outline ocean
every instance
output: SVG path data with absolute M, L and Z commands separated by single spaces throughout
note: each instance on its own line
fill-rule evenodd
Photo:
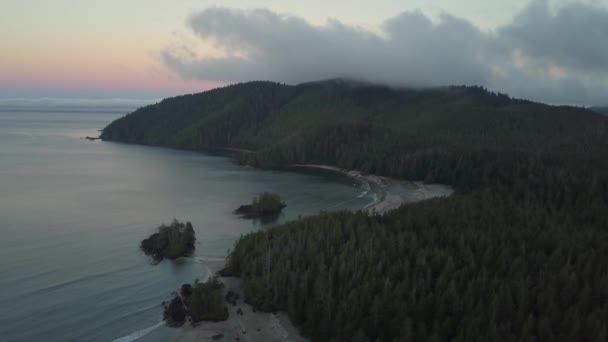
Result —
M 105 341 L 168 340 L 176 331 L 161 325 L 161 303 L 182 284 L 206 278 L 206 268 L 199 260 L 223 258 L 239 236 L 278 223 L 326 210 L 361 208 L 372 201 L 371 194 L 351 179 L 336 174 L 311 171 L 306 173 L 267 171 L 234 165 L 229 158 L 169 149 L 86 140 L 83 136 L 97 136 L 103 127 L 125 113 L 99 113 L 84 109 L 80 111 L 26 112 L 0 111 L 0 311 L 0 340 L 5 341 Z M 139 243 L 161 224 L 174 219 L 193 222 L 197 240 L 195 257 L 154 265 L 139 249 Z M 240 219 L 231 212 L 240 205 L 247 203 L 260 191 L 278 192 L 288 205 L 276 223 L 263 223 Z

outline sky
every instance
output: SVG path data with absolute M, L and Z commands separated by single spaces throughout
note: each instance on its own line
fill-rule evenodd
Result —
M 453 0 L 269 0 L 263 1 L 241 0 L 208 1 L 204 0 L 103 0 L 1 0 L 0 5 L 0 104 L 53 98 L 78 99 L 112 99 L 119 102 L 125 99 L 153 99 L 201 91 L 227 84 L 252 80 L 269 80 L 292 84 L 329 78 L 342 77 L 401 86 L 438 86 L 454 84 L 480 85 L 515 96 L 556 104 L 595 105 L 608 103 L 608 0 L 511 0 L 507 1 Z

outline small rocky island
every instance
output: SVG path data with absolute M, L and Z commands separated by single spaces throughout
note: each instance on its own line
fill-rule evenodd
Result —
M 179 294 L 175 293 L 173 298 L 168 302 L 163 303 L 164 309 L 163 318 L 167 325 L 171 327 L 179 327 L 188 321 L 194 323 L 202 321 L 211 321 L 218 322 L 228 319 L 229 313 L 225 305 L 223 295 L 224 285 L 216 276 L 203 283 L 200 283 L 197 278 L 193 285 L 187 284 L 182 285 L 181 289 Z
M 174 219 L 170 225 L 162 225 L 158 228 L 158 232 L 143 240 L 140 246 L 144 253 L 153 257 L 156 262 L 161 262 L 164 258 L 173 259 L 191 255 L 195 247 L 195 234 L 192 224 L 189 222 L 184 223 Z
M 252 204 L 246 205 L 242 205 L 234 211 L 234 213 L 244 218 L 249 219 L 260 218 L 278 215 L 286 206 L 278 194 L 268 192 L 264 192 L 254 197 Z

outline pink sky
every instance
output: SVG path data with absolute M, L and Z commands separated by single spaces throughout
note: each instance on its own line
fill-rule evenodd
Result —
M 47 54 L 46 57 L 31 57 L 45 55 L 44 46 L 30 48 L 26 51 L 15 48 L 13 58 L 0 58 L 0 89 L 5 95 L 14 96 L 43 96 L 48 94 L 66 96 L 87 96 L 99 94 L 105 94 L 113 96 L 138 96 L 163 97 L 185 93 L 198 92 L 222 85 L 216 82 L 186 81 L 175 75 L 164 66 L 160 60 L 149 54 L 140 52 L 136 47 L 129 51 L 122 48 L 117 49 L 130 54 L 124 56 L 103 54 L 100 58 L 101 49 L 97 48 L 81 51 L 73 55 L 67 55 L 63 58 Z
M 182 80 L 163 65 L 159 55 L 160 51 L 178 42 L 196 51 L 199 56 L 210 56 L 217 52 L 210 46 L 201 45 L 186 26 L 188 16 L 195 12 L 211 6 L 234 6 L 240 8 L 264 7 L 281 12 L 301 15 L 317 24 L 324 23 L 327 18 L 336 16 L 349 22 L 369 27 L 378 24 L 385 18 L 408 8 L 426 8 L 431 11 L 450 7 L 475 15 L 477 7 L 465 6 L 459 2 L 457 7 L 452 0 L 434 0 L 432 6 L 425 0 L 383 0 L 383 6 L 378 6 L 375 0 L 336 1 L 312 0 L 307 2 L 276 0 L 253 1 L 249 0 L 233 0 L 229 2 L 213 0 L 181 0 L 177 1 L 155 0 L 107 0 L 103 1 L 81 0 L 62 0 L 44 1 L 22 0 L 1 0 L 0 8 L 0 97 L 11 97 L 60 96 L 64 97 L 95 96 L 149 96 L 155 98 L 205 90 L 222 84 L 217 83 Z M 519 4 L 530 0 L 512 0 Z M 489 17 L 485 10 L 483 18 Z
M 216 82 L 194 81 L 183 80 L 165 67 L 160 57 L 160 51 L 188 33 L 185 26 L 186 17 L 194 10 L 193 1 L 176 3 L 160 2 L 155 0 L 126 2 L 110 0 L 105 3 L 88 1 L 58 0 L 54 1 L 4 0 L 0 4 L 0 44 L 2 48 L 0 55 L 0 97 L 123 97 L 156 98 L 201 91 L 223 85 Z M 206 46 L 199 49 L 204 54 Z
M 198 92 L 223 85 L 223 83 L 199 81 L 184 81 L 166 70 L 158 69 L 143 69 L 111 67 L 102 64 L 79 67 L 68 67 L 61 65 L 28 65 L 17 68 L 1 70 L 0 75 L 0 88 L 6 93 L 12 93 L 16 96 L 44 96 L 46 92 L 51 95 L 72 96 L 87 96 L 101 94 L 116 96 L 123 94 L 128 97 L 137 96 L 163 97 L 186 93 Z
M 327 72 L 341 69 L 327 63 L 341 59 L 344 51 L 333 50 L 333 57 L 314 62 L 314 56 L 326 56 L 326 48 L 316 51 L 313 45 L 289 45 L 299 40 L 298 34 L 305 33 L 305 39 L 345 33 L 345 48 L 353 48 L 351 55 L 364 55 L 357 49 L 369 39 L 349 40 L 365 32 L 382 40 L 384 24 L 407 13 L 432 22 L 427 31 L 432 36 L 448 13 L 468 28 L 453 33 L 467 41 L 476 40 L 480 56 L 500 48 L 502 58 L 487 58 L 468 69 L 460 68 L 465 75 L 441 80 L 440 84 L 468 82 L 478 84 L 516 96 L 554 103 L 584 104 L 605 101 L 606 73 L 603 43 L 607 9 L 604 0 L 514 0 L 507 1 L 451 0 L 311 0 L 305 1 L 265 0 L 178 0 L 103 0 L 0 0 L 0 98 L 45 97 L 82 98 L 100 97 L 154 99 L 202 91 L 226 84 L 220 81 L 270 80 L 297 83 L 326 77 L 360 75 L 361 70 L 370 71 L 365 79 L 384 81 L 382 68 L 373 72 L 371 66 L 380 65 L 374 58 L 396 53 L 404 57 L 409 50 L 396 45 L 385 45 L 396 49 L 368 55 L 362 66 L 333 75 Z M 269 31 L 248 12 L 254 8 L 262 8 L 281 19 L 291 14 L 308 29 L 278 32 L 272 26 Z M 188 20 L 194 14 L 218 6 L 229 6 L 248 15 L 204 19 L 208 24 L 204 36 L 196 35 Z M 429 50 L 429 57 L 435 57 L 433 47 L 449 46 L 454 40 L 438 33 L 436 40 L 416 40 L 415 26 L 398 32 L 407 44 L 421 43 L 408 48 L 412 51 Z M 542 33 L 545 26 L 555 31 L 567 25 L 566 34 L 552 34 L 534 43 L 534 35 L 526 34 L 505 37 L 498 43 L 491 43 L 503 32 L 518 32 L 523 20 L 529 32 Z M 450 75 L 452 70 L 448 72 L 427 72 L 420 75 L 402 74 L 398 83 L 418 78 L 421 84 L 428 84 L 438 76 Z M 162 57 L 165 51 L 177 52 L 180 68 L 169 69 Z M 425 70 L 421 65 L 427 62 L 449 67 L 457 58 L 442 64 L 435 58 L 416 60 L 416 70 Z M 252 51 L 257 63 L 233 64 L 229 57 L 247 56 Z M 311 66 L 319 72 L 290 75 L 290 71 Z M 560 25 L 561 18 L 579 18 L 581 23 Z M 570 37 L 574 31 L 598 31 L 595 35 L 579 34 L 575 40 Z M 603 68 L 590 69 L 587 57 L 600 56 L 593 62 Z M 305 52 L 294 57 L 288 53 L 294 48 L 304 47 Z M 273 51 L 265 48 L 274 44 L 284 44 L 282 50 Z M 246 22 L 249 31 L 231 30 Z M 540 53 L 536 46 L 540 42 L 548 46 Z M 227 63 L 207 63 L 207 70 L 201 62 L 218 61 Z M 338 21 L 345 29 L 333 30 Z M 283 20 L 286 28 L 295 20 Z M 562 17 L 557 17 L 563 7 L 567 10 Z M 542 20 L 524 20 L 540 15 Z M 319 37 L 315 42 L 322 44 L 327 40 Z M 364 51 L 377 51 L 377 45 Z M 579 17 L 567 13 L 577 10 Z M 565 47 L 582 47 L 583 51 Z M 220 82 L 204 81 L 205 77 Z M 516 29 L 504 31 L 504 26 Z M 452 54 L 442 54 L 449 59 Z

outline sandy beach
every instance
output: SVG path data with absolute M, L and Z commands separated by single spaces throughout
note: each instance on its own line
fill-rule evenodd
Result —
M 219 277 L 225 285 L 224 293 L 231 291 L 238 293 L 240 298 L 235 306 L 228 304 L 229 314 L 228 320 L 221 322 L 201 322 L 193 326 L 187 325 L 181 328 L 181 333 L 172 341 L 177 342 L 212 341 L 279 342 L 277 341 L 302 342 L 308 340 L 300 336 L 296 327 L 292 325 L 285 313 L 271 314 L 273 313 L 254 312 L 253 308 L 243 301 L 244 296 L 242 291 L 241 280 L 235 277 Z M 211 274 L 215 274 L 220 269 L 224 267 L 224 260 L 214 259 L 196 258 L 205 264 Z M 240 308 L 242 314 L 237 313 Z M 218 335 L 223 335 L 220 339 Z
M 295 167 L 313 168 L 342 173 L 360 182 L 366 188 L 373 192 L 375 198 L 373 202 L 367 205 L 364 209 L 370 212 L 375 212 L 381 214 L 397 208 L 402 205 L 439 197 L 443 197 L 451 195 L 454 191 L 450 186 L 439 184 L 426 184 L 420 181 L 410 181 L 398 180 L 386 177 L 373 175 L 367 175 L 355 170 L 347 170 L 331 166 L 307 164 L 291 166 Z
M 255 312 L 251 306 L 245 303 L 240 279 L 233 277 L 221 277 L 220 279 L 225 285 L 225 292 L 232 291 L 239 294 L 240 298 L 236 306 L 228 305 L 229 313 L 229 319 L 223 322 L 202 322 L 192 326 L 187 325 L 181 329 L 181 333 L 172 341 L 177 342 L 212 341 L 230 341 L 269 342 L 282 341 L 293 342 L 308 341 L 299 334 L 297 329 L 289 320 L 285 313 L 274 314 L 270 313 Z M 324 165 L 293 165 L 293 167 L 301 167 L 321 169 L 345 174 L 361 183 L 366 191 L 372 191 L 374 198 L 373 202 L 367 205 L 364 209 L 370 212 L 385 213 L 402 205 L 438 197 L 448 196 L 453 193 L 453 189 L 447 185 L 435 184 L 426 184 L 416 181 L 404 181 L 372 175 L 365 175 L 357 171 L 351 171 Z M 210 275 L 217 273 L 224 265 L 224 260 L 220 259 L 196 258 L 206 266 Z M 237 313 L 240 308 L 242 314 Z

